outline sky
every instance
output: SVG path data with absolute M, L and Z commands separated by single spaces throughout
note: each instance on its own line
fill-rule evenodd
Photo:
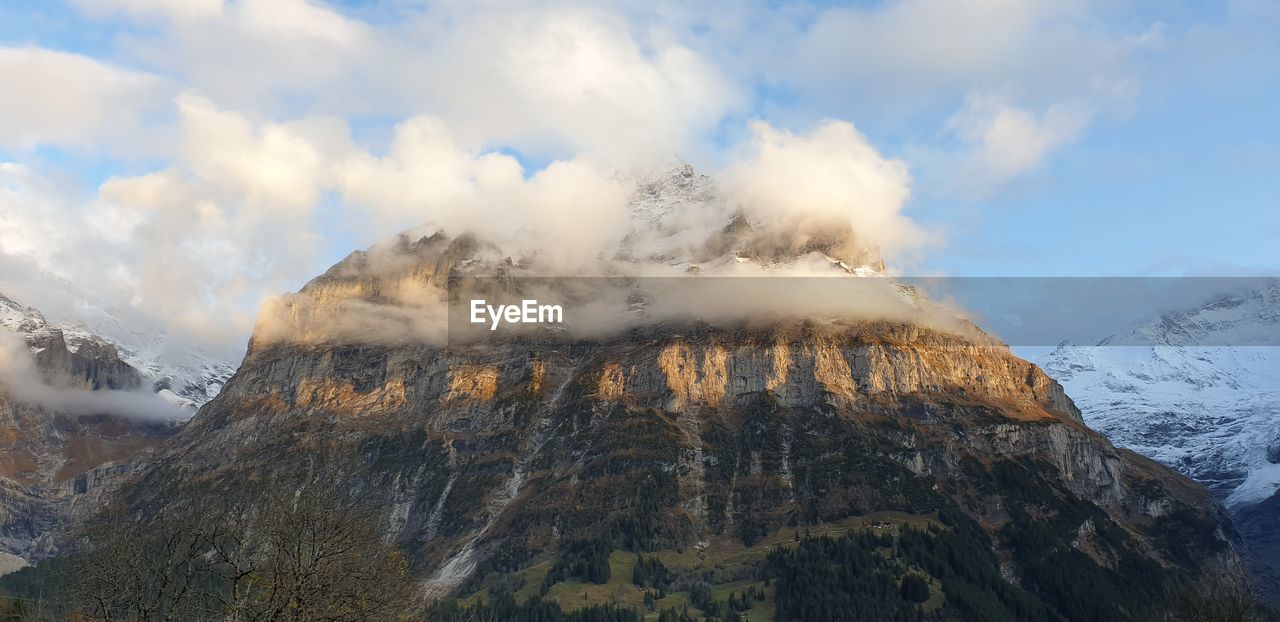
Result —
M 0 13 L 0 290 L 55 315 L 76 313 L 46 291 L 73 291 L 208 347 L 241 348 L 263 299 L 298 287 L 353 250 L 430 221 L 453 229 L 509 227 L 559 243 L 615 227 L 610 179 L 680 159 L 724 180 L 741 201 L 847 214 L 879 242 L 899 274 L 973 276 L 1098 276 L 1273 275 L 1280 264 L 1280 3 L 1269 0 L 896 0 L 853 2 L 549 2 L 368 0 L 4 0 Z M 610 243 L 608 236 L 591 236 L 566 251 L 566 261 Z

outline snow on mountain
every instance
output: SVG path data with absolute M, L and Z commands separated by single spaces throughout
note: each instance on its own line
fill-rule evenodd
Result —
M 0 325 L 14 332 L 31 333 L 46 329 L 48 325 L 43 316 L 34 310 L 21 305 L 0 294 Z
M 143 311 L 111 303 L 111 297 L 96 293 L 53 274 L 45 274 L 38 290 L 21 292 L 32 299 L 26 302 L 38 308 L 64 331 L 69 346 L 82 335 L 92 335 L 114 344 L 122 360 L 139 370 L 163 397 L 166 389 L 174 396 L 170 401 L 180 404 L 188 402 L 198 407 L 215 397 L 236 369 L 244 350 L 232 347 L 214 352 L 187 339 L 170 334 L 164 329 L 165 323 Z
M 1116 333 L 1092 346 L 1063 345 L 1037 362 L 1064 385 L 1081 410 L 1087 423 L 1105 434 L 1117 445 L 1125 446 L 1164 463 L 1208 485 L 1233 511 L 1262 501 L 1275 494 L 1280 485 L 1280 350 L 1274 345 L 1280 332 L 1280 285 L 1274 283 L 1243 295 L 1225 296 L 1195 308 L 1168 313 Z
M 1280 326 L 1280 282 L 1270 281 L 1264 285 L 1239 294 L 1224 295 L 1195 308 L 1168 312 L 1153 320 L 1140 323 L 1102 340 L 1098 345 L 1126 344 L 1188 346 L 1271 346 L 1280 345 L 1277 330 Z
M 697 174 L 691 165 L 681 163 L 670 167 L 658 169 L 633 180 L 637 188 L 630 203 L 633 220 L 638 223 L 654 224 L 659 223 L 674 212 L 689 211 L 690 206 L 700 206 L 718 200 L 718 192 L 713 180 L 709 176 Z
M 725 204 L 714 178 L 696 172 L 690 164 L 676 162 L 643 175 L 624 178 L 635 187 L 630 199 L 631 229 L 618 250 L 617 259 L 655 263 L 699 273 L 729 273 L 734 265 L 749 264 L 767 270 L 775 268 L 805 266 L 819 274 L 825 271 L 846 273 L 861 276 L 883 275 L 884 267 L 879 248 L 860 241 L 850 223 L 836 219 L 779 227 L 770 230 L 753 221 L 748 215 Z
M 74 353 L 89 344 L 108 344 L 114 347 L 121 360 L 138 370 L 158 394 L 175 405 L 190 407 L 191 412 L 215 396 L 236 369 L 234 364 L 217 358 L 195 347 L 174 348 L 163 334 L 149 334 L 138 328 L 127 325 L 102 308 L 85 301 L 77 301 L 77 315 L 82 321 L 63 323 L 51 322 L 40 312 L 0 295 L 0 325 L 10 330 L 32 336 L 56 330 L 61 332 L 68 350 Z
M 189 402 L 197 407 L 212 399 L 235 371 L 236 364 L 216 357 L 197 346 L 177 344 L 164 333 L 150 333 L 120 321 L 107 310 L 85 303 L 78 305 L 82 320 L 63 328 L 70 344 L 73 339 L 72 334 L 98 334 L 115 344 L 123 360 L 136 368 L 152 381 L 157 391 L 169 391 L 177 403 Z

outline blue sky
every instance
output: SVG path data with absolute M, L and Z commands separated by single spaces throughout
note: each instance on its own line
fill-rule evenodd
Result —
M 262 297 L 296 287 L 347 253 L 419 221 L 455 218 L 499 163 L 514 162 L 529 186 L 551 163 L 592 162 L 606 169 L 642 168 L 675 154 L 713 175 L 756 157 L 762 131 L 776 131 L 810 146 L 831 119 L 857 126 L 845 155 L 901 162 L 911 197 L 883 208 L 897 223 L 885 245 L 902 272 L 925 274 L 1033 276 L 1274 274 L 1280 265 L 1280 120 L 1280 5 L 1265 0 L 1096 2 L 1091 0 L 903 0 L 844 3 L 554 3 L 273 0 L 109 0 L 74 2 L 19 0 L 0 4 L 0 77 L 11 89 L 0 109 L 0 254 L 6 259 L 0 285 L 27 290 L 49 273 L 109 299 L 154 310 L 177 329 L 198 332 L 228 318 L 243 333 Z M 385 191 L 389 183 L 434 179 L 405 197 Z M 903 222 L 925 233 L 905 237 Z

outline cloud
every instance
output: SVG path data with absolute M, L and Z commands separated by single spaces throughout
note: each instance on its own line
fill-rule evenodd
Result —
M 27 279 L 11 273 L 6 280 L 26 281 L 45 273 L 91 287 L 101 297 L 165 319 L 169 329 L 218 352 L 239 345 L 253 323 L 261 299 L 296 287 L 320 270 L 317 259 L 321 226 L 349 226 L 357 239 L 376 240 L 424 224 L 477 235 L 515 253 L 537 256 L 548 269 L 581 265 L 619 242 L 630 224 L 626 201 L 632 189 L 608 167 L 587 156 L 554 162 L 539 171 L 526 171 L 514 158 L 493 151 L 464 151 L 443 122 L 420 116 L 399 125 L 392 147 L 381 157 L 351 143 L 346 123 L 332 118 L 307 118 L 286 122 L 257 121 L 219 107 L 203 96 L 188 92 L 176 98 L 181 136 L 172 147 L 175 159 L 159 170 L 107 179 L 86 199 L 68 193 L 36 169 L 12 163 L 0 168 L 0 249 L 11 266 L 26 266 Z M 319 209 L 330 195 L 342 202 L 341 222 L 326 222 Z
M 790 69 L 802 64 L 812 64 L 809 70 L 800 69 L 795 75 L 804 80 L 820 80 L 833 75 L 845 75 L 847 79 L 830 82 L 829 87 L 840 88 L 841 83 L 859 83 L 858 78 L 900 94 L 943 89 L 965 89 L 976 78 L 1006 74 L 1012 66 L 1023 61 L 1016 53 L 1035 45 L 1034 37 L 1056 19 L 1070 14 L 1078 3 L 1028 0 L 905 0 L 858 7 L 838 7 L 820 12 L 801 38 L 795 64 L 786 65 Z
M 768 64 L 777 80 L 797 85 L 827 101 L 858 104 L 855 99 L 875 94 L 891 116 L 898 107 L 917 110 L 946 106 L 975 92 L 1003 91 L 1034 99 L 1037 106 L 1085 94 L 1110 83 L 1128 81 L 1136 70 L 1131 56 L 1138 45 L 1130 30 L 1109 23 L 1107 5 L 1089 0 L 903 0 L 856 6 L 844 6 L 817 10 L 794 36 L 795 53 Z M 1152 24 L 1144 24 L 1136 32 L 1146 32 Z
M 965 146 L 960 153 L 957 177 L 964 186 L 975 189 L 989 189 L 1040 166 L 1053 150 L 1077 140 L 1092 118 L 1093 112 L 1087 104 L 1063 104 L 1051 106 L 1039 114 L 993 98 L 971 97 L 964 108 L 948 119 L 947 128 Z
M 184 4 L 117 0 L 110 6 L 131 16 L 197 14 L 201 19 L 172 19 L 122 39 L 123 55 L 202 93 L 220 105 L 274 113 L 301 108 L 339 116 L 387 116 L 403 120 L 426 112 L 446 122 L 466 149 L 501 145 L 541 156 L 564 158 L 583 152 L 617 166 L 706 147 L 704 135 L 730 113 L 744 109 L 749 91 L 725 76 L 711 59 L 686 45 L 665 26 L 639 30 L 627 13 L 612 7 L 570 2 L 540 7 L 440 2 L 426 7 L 401 6 L 393 23 L 370 24 L 319 2 L 300 0 L 242 0 L 197 11 Z M 86 7 L 90 15 L 101 15 L 106 9 Z
M 187 91 L 175 99 L 181 136 L 171 148 L 176 158 L 161 170 L 105 180 L 84 207 L 28 167 L 10 166 L 12 209 L 0 216 L 0 237 L 5 255 L 29 261 L 32 271 L 46 271 L 76 283 L 95 283 L 105 297 L 166 319 L 168 328 L 210 348 L 237 343 L 253 323 L 259 300 L 292 287 L 318 272 L 316 255 L 321 226 L 348 225 L 359 239 L 375 240 L 412 227 L 441 228 L 453 235 L 473 234 L 511 256 L 533 259 L 543 274 L 595 274 L 633 232 L 629 201 L 635 189 L 631 177 L 587 154 L 552 162 L 540 170 L 528 171 L 514 157 L 490 150 L 465 148 L 445 121 L 423 114 L 397 125 L 389 148 L 382 155 L 354 143 L 343 120 L 315 116 L 285 122 L 257 121 L 218 106 L 202 95 Z M 830 121 L 800 135 L 753 122 L 754 139 L 721 176 L 726 201 L 685 205 L 667 224 L 694 232 L 685 242 L 701 246 L 741 209 L 761 230 L 756 245 L 768 244 L 790 254 L 803 251 L 810 237 L 845 231 L 858 252 L 882 246 L 895 253 L 914 250 L 929 240 L 902 212 L 910 193 L 906 164 L 884 157 L 849 123 Z M 668 251 L 633 236 L 628 251 L 640 259 L 661 256 Z M 340 200 L 344 222 L 325 223 L 319 209 L 326 200 Z M 29 243 L 31 231 L 41 231 L 39 244 Z
M 753 136 L 750 153 L 742 160 L 730 166 L 724 174 L 725 191 L 731 204 L 739 205 L 750 218 L 765 228 L 801 235 L 811 226 L 827 232 L 832 225 L 849 230 L 867 249 L 882 248 L 889 252 L 912 250 L 928 242 L 930 237 L 901 212 L 910 196 L 910 176 L 905 162 L 887 158 L 880 154 L 852 124 L 840 121 L 825 121 L 803 135 L 777 129 L 762 121 L 755 121 L 750 125 Z
M 26 257 L 44 270 L 55 264 L 55 257 L 51 251 L 61 245 L 64 232 L 56 223 L 64 202 L 54 185 L 43 179 L 28 166 L 14 162 L 0 162 L 0 253 Z
M 5 85 L 6 95 L 0 99 L 0 148 L 30 149 L 42 145 L 53 145 L 83 148 L 94 147 L 117 153 L 137 150 L 137 141 L 149 142 L 151 137 L 140 137 L 146 115 L 154 113 L 168 100 L 172 87 L 166 80 L 153 75 L 123 69 L 85 56 L 35 47 L 0 47 L 0 83 Z
M 149 156 L 74 172 L 24 152 L 1 178 L 0 241 L 7 265 L 25 265 L 32 275 L 50 272 L 131 308 L 144 310 L 207 345 L 242 343 L 260 300 L 317 274 L 338 253 L 428 222 L 452 232 L 475 231 L 515 253 L 539 254 L 547 264 L 584 265 L 624 241 L 643 250 L 643 236 L 629 237 L 628 179 L 677 153 L 705 171 L 722 170 L 723 204 L 676 216 L 686 235 L 659 252 L 688 250 L 741 208 L 777 235 L 767 243 L 803 249 L 835 220 L 862 246 L 879 246 L 898 259 L 929 247 L 938 237 L 915 226 L 906 210 L 913 190 L 929 192 L 940 171 L 960 171 L 988 191 L 1047 162 L 1054 152 L 1084 136 L 1090 123 L 1123 107 L 1138 85 L 1134 56 L 1165 32 L 1134 19 L 1137 31 L 1093 0 L 899 0 L 853 6 L 647 3 L 398 2 L 361 7 L 310 0 L 103 0 L 76 4 L 114 36 L 99 58 L 33 48 L 0 50 L 0 78 L 11 75 L 24 97 L 0 100 L 0 146 L 68 145 L 113 158 L 123 149 Z M 834 112 L 890 138 L 878 147 L 848 123 L 823 121 Z
M 900 136 L 928 195 L 987 193 L 1031 170 L 1053 152 L 1072 144 L 1100 117 L 1123 117 L 1131 110 L 1147 68 L 1146 55 L 1163 44 L 1164 31 L 1158 21 L 1144 21 L 1121 7 L 1092 0 L 902 0 L 818 9 L 779 39 L 790 42 L 795 52 L 759 60 L 771 80 L 803 95 L 807 109 L 838 109 L 885 134 Z
M 457 267 L 465 274 L 520 276 L 686 276 L 692 264 L 702 276 L 847 277 L 833 257 L 860 266 L 877 261 L 880 245 L 900 254 L 935 241 L 902 212 L 910 196 L 910 177 L 905 163 L 883 156 L 851 123 L 828 120 L 803 133 L 785 132 L 759 120 L 751 125 L 755 138 L 719 177 L 720 190 L 664 205 L 664 213 L 638 231 L 631 209 L 634 182 L 587 158 L 557 161 L 530 176 L 508 155 L 462 151 L 443 123 L 424 116 L 399 125 L 390 151 L 383 157 L 358 152 L 344 163 L 340 177 L 345 200 L 382 217 L 426 224 L 392 242 L 380 243 L 340 264 L 300 293 L 268 303 L 255 328 L 255 338 L 267 342 L 445 342 L 444 276 Z M 796 299 L 834 288 L 811 279 L 727 279 L 725 290 L 702 290 L 721 281 L 704 277 L 683 291 L 663 292 L 660 302 L 642 317 L 630 313 L 636 303 L 628 289 L 606 280 L 560 280 L 550 285 L 553 300 L 581 284 L 574 312 L 593 316 L 573 327 L 574 335 L 599 335 L 676 317 L 728 315 L 733 319 L 769 313 L 784 317 L 826 314 L 879 319 L 898 311 L 922 317 L 932 314 L 903 301 L 895 287 L 879 279 L 859 304 L 843 304 L 849 295 L 805 302 Z M 741 214 L 751 225 L 740 237 L 726 240 L 726 226 Z M 958 327 L 955 318 L 945 313 L 928 321 Z M 676 183 L 692 181 L 693 172 L 675 172 Z M 649 283 L 671 284 L 660 278 Z
M 467 151 L 460 146 L 452 130 L 438 118 L 419 116 L 398 125 L 390 151 L 382 158 L 361 150 L 338 164 L 339 188 L 347 204 L 368 210 L 380 234 L 422 226 L 440 227 L 452 234 L 472 233 L 512 251 L 541 255 L 544 264 L 564 267 L 593 258 L 624 237 L 629 220 L 627 201 L 632 190 L 612 169 L 587 156 L 553 162 L 541 171 L 527 172 L 514 157 L 490 151 Z
M 296 103 L 319 104 L 333 112 L 349 113 L 357 107 L 351 103 L 385 95 L 372 90 L 363 81 L 386 63 L 376 55 L 380 37 L 370 25 L 347 17 L 321 3 L 298 0 L 240 0 L 181 19 L 168 19 L 120 37 L 120 53 L 138 64 L 171 77 L 185 87 L 203 93 L 212 100 L 241 111 L 258 111 L 277 114 Z M 145 2 L 149 8 L 161 3 Z
M 208 98 L 185 92 L 176 101 L 185 138 L 183 151 L 193 173 L 240 201 L 277 211 L 306 212 L 318 202 L 322 190 L 330 181 L 329 160 L 340 154 L 328 152 L 327 147 L 339 152 L 346 149 L 346 125 L 341 122 L 328 122 L 321 119 L 289 124 L 265 123 L 256 128 L 244 115 L 218 109 Z
M 171 330 L 219 351 L 235 350 L 252 324 L 258 301 L 268 292 L 291 288 L 315 271 L 318 241 L 315 209 L 332 182 L 332 160 L 346 152 L 346 124 L 325 119 L 306 119 L 290 123 L 252 122 L 242 114 L 221 110 L 199 95 L 184 93 L 177 98 L 180 132 L 170 149 L 174 157 L 166 167 L 146 173 L 108 178 L 95 190 L 60 186 L 55 171 L 12 163 L 0 166 L 0 250 L 14 267 L 25 265 L 28 276 L 5 275 L 11 281 L 46 273 L 91 290 L 94 297 L 165 319 Z
M 235 6 L 238 12 L 235 16 L 244 29 L 266 36 L 313 40 L 340 46 L 350 46 L 356 43 L 362 34 L 363 26 L 322 5 L 305 0 L 242 0 Z
M 452 131 L 446 123 L 435 117 L 420 114 L 397 125 L 391 147 L 381 156 L 368 152 L 355 152 L 338 167 L 338 182 L 344 198 L 353 205 L 367 209 L 374 217 L 377 231 L 399 231 L 433 220 L 442 226 L 455 230 L 482 221 L 494 222 L 490 213 L 479 216 L 458 210 L 450 211 L 447 207 L 468 197 L 476 187 L 509 187 L 522 183 L 523 168 L 514 157 L 493 153 L 468 153 L 459 146 Z
M 554 9 L 520 9 L 504 11 L 465 10 L 422 18 L 405 31 L 406 38 L 390 60 L 391 75 L 404 76 L 399 95 L 435 108 L 466 145 L 501 143 L 536 152 L 559 154 L 585 152 L 615 165 L 632 165 L 689 148 L 727 113 L 743 107 L 743 92 L 708 59 L 676 40 L 642 38 L 620 13 L 562 6 Z

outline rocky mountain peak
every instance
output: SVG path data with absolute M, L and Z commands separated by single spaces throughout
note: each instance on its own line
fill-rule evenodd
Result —
M 748 261 L 765 267 L 786 266 L 808 255 L 821 255 L 848 272 L 883 273 L 884 265 L 877 246 L 856 234 L 856 224 L 834 217 L 797 219 L 780 226 L 764 226 L 723 197 L 713 178 L 697 173 L 690 165 L 681 163 L 638 178 L 631 202 L 633 229 L 624 241 L 617 258 L 635 261 L 653 261 L 685 267 L 697 267 L 700 272 L 726 263 Z
M 709 176 L 697 173 L 690 164 L 678 163 L 668 168 L 659 169 L 634 179 L 635 189 L 630 202 L 630 209 L 633 220 L 638 227 L 661 226 L 672 214 L 705 208 L 720 201 L 720 193 L 713 179 Z

